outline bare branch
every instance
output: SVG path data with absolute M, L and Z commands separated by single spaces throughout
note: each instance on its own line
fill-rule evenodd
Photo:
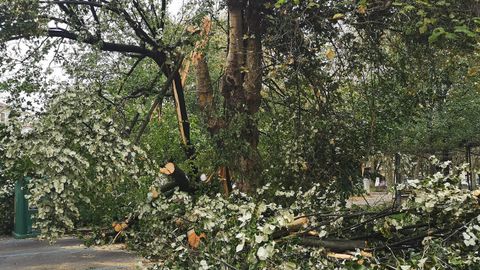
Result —
M 108 51 L 130 53 L 137 53 L 135 54 L 150 56 L 150 57 L 161 56 L 156 54 L 149 50 L 136 45 L 122 44 L 115 43 L 109 42 L 105 42 L 100 39 L 96 37 L 90 37 L 83 40 L 79 38 L 77 34 L 68 31 L 64 29 L 58 28 L 50 28 L 48 31 L 48 36 L 53 37 L 59 37 L 77 41 L 93 45 L 99 45 L 99 49 L 104 51 Z
M 177 64 L 173 71 L 172 71 L 164 84 L 162 89 L 155 99 L 149 111 L 145 117 L 137 135 L 134 143 L 137 144 L 139 143 L 140 139 L 144 132 L 149 122 L 150 122 L 151 116 L 157 107 L 162 101 L 167 91 L 172 85 L 172 83 L 174 79 L 178 73 L 178 70 L 181 65 L 183 59 L 180 59 L 177 63 Z
M 140 16 L 147 27 L 151 33 L 154 38 L 156 35 L 156 29 L 153 27 L 152 27 L 147 18 L 144 12 L 138 2 L 139 1 L 134 0 L 133 3 L 136 9 L 140 15 Z
M 67 0 L 65 1 L 39 1 L 39 3 L 44 4 L 69 4 L 82 5 L 86 5 L 99 7 L 103 7 L 104 5 L 98 2 L 86 1 L 71 1 Z

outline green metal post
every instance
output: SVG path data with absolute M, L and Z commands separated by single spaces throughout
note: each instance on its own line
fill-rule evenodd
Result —
M 25 198 L 26 192 L 25 194 L 26 185 L 29 179 L 27 178 L 23 178 L 16 181 L 15 188 L 15 208 L 14 229 L 13 234 L 14 238 L 19 239 L 34 237 L 38 234 L 32 230 L 32 215 L 37 211 L 33 209 L 29 209 L 27 199 Z

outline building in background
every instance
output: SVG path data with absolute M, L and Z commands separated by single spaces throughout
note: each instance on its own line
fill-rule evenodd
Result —
M 8 106 L 4 103 L 0 101 L 0 124 L 6 124 L 8 123 L 9 113 L 10 115 L 10 110 Z

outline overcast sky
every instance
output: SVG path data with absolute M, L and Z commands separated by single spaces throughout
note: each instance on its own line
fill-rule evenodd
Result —
M 185 0 L 172 0 L 168 8 L 169 13 L 176 15 L 180 10 L 183 5 L 184 1 Z

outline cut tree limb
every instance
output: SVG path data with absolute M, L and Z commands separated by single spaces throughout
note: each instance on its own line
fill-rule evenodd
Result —
M 178 166 L 171 162 L 169 162 L 162 168 L 160 170 L 161 173 L 171 177 L 174 181 L 173 183 L 166 184 L 165 186 L 161 188 L 162 192 L 167 192 L 165 191 L 171 190 L 166 188 L 167 186 L 172 187 L 174 188 L 178 186 L 180 191 L 186 192 L 188 193 L 192 193 L 194 192 L 194 188 L 190 185 L 190 182 L 187 176 Z
M 317 237 L 305 237 L 299 239 L 300 245 L 312 247 L 323 247 L 335 251 L 343 251 L 359 249 L 365 249 L 367 246 L 367 242 L 362 240 L 357 240 L 335 239 L 320 239 Z
M 272 237 L 274 240 L 282 238 L 290 234 L 298 231 L 302 228 L 308 225 L 309 221 L 307 217 L 300 217 L 296 219 L 292 222 L 293 223 L 288 224 L 286 228 L 281 229 L 277 231 L 273 232 Z

